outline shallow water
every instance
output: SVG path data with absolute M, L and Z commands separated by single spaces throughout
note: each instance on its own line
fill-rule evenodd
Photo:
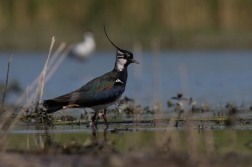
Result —
M 251 64 L 252 60 L 252 51 L 222 51 L 162 51 L 159 55 L 153 56 L 151 52 L 143 52 L 141 57 L 135 54 L 135 58 L 139 61 L 141 65 L 131 64 L 128 68 L 129 73 L 126 90 L 123 95 L 134 98 L 144 106 L 149 105 L 153 105 L 154 101 L 162 101 L 164 109 L 166 107 L 166 101 L 171 97 L 182 91 L 185 97 L 192 97 L 200 103 L 205 101 L 217 107 L 226 102 L 236 102 L 239 106 L 243 101 L 246 106 L 251 106 L 252 96 L 251 97 L 252 84 L 252 68 Z M 115 51 L 109 52 L 95 52 L 93 56 L 86 62 L 79 62 L 68 58 L 64 60 L 51 79 L 45 84 L 43 98 L 44 99 L 55 97 L 74 90 L 80 87 L 92 79 L 101 75 L 113 69 L 115 58 Z M 12 60 L 9 81 L 17 79 L 20 83 L 23 90 L 40 74 L 46 59 L 47 53 L 13 53 L 14 55 Z M 0 81 L 4 84 L 6 75 L 8 59 L 12 53 L 0 53 Z M 9 96 L 8 99 L 14 102 L 17 96 Z
M 200 121 L 196 121 L 192 122 L 186 126 L 182 125 L 182 122 L 179 122 L 179 127 L 176 127 L 171 125 L 167 122 L 156 122 L 155 124 L 151 123 L 127 123 L 129 124 L 123 123 L 124 124 L 114 123 L 116 124 L 110 123 L 108 128 L 105 127 L 104 122 L 101 123 L 103 124 L 98 124 L 96 131 L 97 133 L 102 132 L 106 129 L 107 133 L 114 133 L 113 131 L 117 131 L 116 133 L 130 132 L 147 131 L 175 131 L 179 130 L 186 131 L 190 129 L 201 130 L 199 131 L 210 130 L 224 130 L 231 129 L 242 130 L 251 131 L 252 129 L 252 128 L 251 124 L 238 124 L 234 126 L 231 128 L 223 124 L 221 125 L 213 121 L 204 122 Z M 54 125 L 56 126 L 45 128 L 48 130 L 46 130 L 42 126 L 39 130 L 34 126 L 25 126 L 27 125 L 21 126 L 16 126 L 11 132 L 10 130 L 10 134 L 43 134 L 47 133 L 52 134 L 80 133 L 87 134 L 92 134 L 93 130 L 90 126 L 86 126 L 86 124 L 83 124 L 79 125 Z M 204 127 L 199 129 L 197 125 L 200 125 Z M 0 134 L 4 132 L 3 130 L 0 130 Z

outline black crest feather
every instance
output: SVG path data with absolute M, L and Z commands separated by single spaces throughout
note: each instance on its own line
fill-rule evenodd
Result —
M 112 45 L 116 47 L 118 50 L 123 51 L 123 50 L 118 47 L 111 41 L 106 32 L 105 25 L 104 27 L 104 31 L 106 35 L 106 36 Z

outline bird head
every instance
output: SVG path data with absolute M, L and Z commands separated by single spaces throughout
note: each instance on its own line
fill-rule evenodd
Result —
M 117 63 L 120 63 L 118 64 L 124 66 L 122 67 L 129 65 L 130 63 L 134 63 L 138 64 L 140 63 L 133 58 L 133 53 L 129 52 L 131 51 L 124 50 L 118 47 L 111 41 L 106 32 L 105 28 L 104 26 L 104 31 L 108 39 L 112 45 L 116 48 L 117 48 L 117 52 L 116 57 Z

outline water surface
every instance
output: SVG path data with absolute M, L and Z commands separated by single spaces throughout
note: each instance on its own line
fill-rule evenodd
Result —
M 225 102 L 236 102 L 239 106 L 243 101 L 246 106 L 251 105 L 252 97 L 251 98 L 252 88 L 252 51 L 219 51 L 163 51 L 158 54 L 153 56 L 152 52 L 143 52 L 141 56 L 135 54 L 135 58 L 139 61 L 141 65 L 131 64 L 128 68 L 129 73 L 126 90 L 123 95 L 125 95 L 136 99 L 136 102 L 144 105 L 152 105 L 157 101 L 162 101 L 164 109 L 166 107 L 166 101 L 171 97 L 181 92 L 187 97 L 192 97 L 200 103 L 205 101 L 215 106 L 219 106 L 220 102 L 224 105 Z M 45 85 L 44 90 L 43 99 L 47 99 L 70 92 L 82 86 L 92 79 L 112 70 L 115 62 L 115 51 L 109 52 L 95 52 L 89 60 L 85 62 L 79 62 L 68 58 L 64 60 L 50 80 Z M 18 80 L 24 90 L 40 73 L 46 60 L 47 53 L 13 53 L 14 55 L 12 60 L 9 80 Z M 4 84 L 6 75 L 8 59 L 12 53 L 0 53 L 0 81 Z M 8 97 L 9 100 L 15 101 L 16 96 Z

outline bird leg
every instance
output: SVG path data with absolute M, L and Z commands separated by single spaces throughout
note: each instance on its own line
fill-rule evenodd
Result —
M 92 129 L 92 133 L 95 138 L 96 136 L 96 132 L 97 124 L 95 124 L 97 120 L 97 115 L 98 115 L 96 111 L 92 117 L 91 116 L 92 124 L 91 125 Z
M 107 129 L 109 125 L 108 124 L 108 123 L 106 115 L 107 109 L 104 109 L 104 114 L 102 115 L 106 125 L 106 127 Z
M 97 120 L 97 115 L 98 115 L 96 111 L 92 117 L 91 118 L 92 122 L 92 126 L 91 124 L 93 130 L 95 129 L 93 128 L 97 126 L 97 124 L 95 124 Z
M 104 109 L 103 119 L 104 119 L 106 126 L 104 130 L 104 141 L 107 142 L 107 130 L 109 125 L 108 124 L 107 118 L 106 115 L 107 109 Z

